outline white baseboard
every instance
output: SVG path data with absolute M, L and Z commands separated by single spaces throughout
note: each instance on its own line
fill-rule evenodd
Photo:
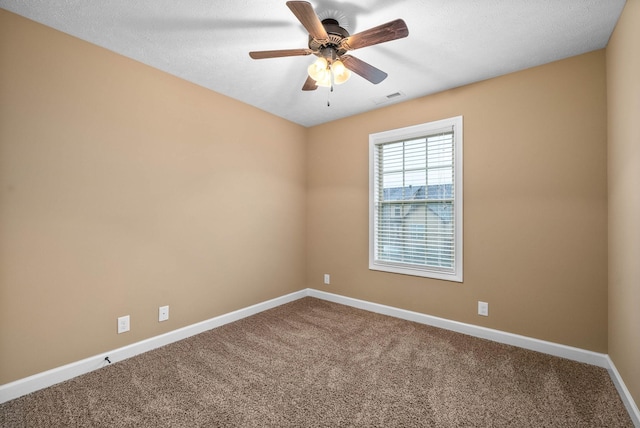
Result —
M 296 292 L 238 310 L 191 325 L 120 348 L 24 378 L 0 386 L 0 404 L 30 393 L 59 383 L 101 368 L 109 364 L 104 358 L 108 356 L 111 363 L 121 361 L 143 353 L 241 319 L 301 298 L 307 296 L 306 289 Z
M 635 427 L 640 428 L 640 411 L 637 406 L 613 362 L 608 355 L 607 358 L 609 364 L 608 371 L 629 414 L 633 422 Z
M 638 408 L 608 355 L 550 342 L 419 313 L 312 289 L 306 289 L 260 303 L 126 346 L 12 382 L 0 386 L 0 403 L 5 402 L 101 368 L 108 364 L 105 360 L 106 355 L 113 362 L 120 361 L 215 328 L 304 297 L 308 296 L 410 321 L 441 328 L 489 340 L 593 365 L 607 369 L 636 427 L 640 427 L 640 415 Z
M 608 368 L 607 355 L 564 345 L 545 341 L 528 337 L 446 319 L 370 302 L 316 290 L 308 289 L 308 295 L 317 298 L 373 312 L 461 333 L 476 337 L 556 356 L 601 367 Z

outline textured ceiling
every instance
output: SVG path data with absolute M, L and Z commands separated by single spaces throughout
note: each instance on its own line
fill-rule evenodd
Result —
M 387 72 L 390 77 L 376 86 L 356 75 L 330 93 L 325 87 L 309 93 L 301 91 L 306 75 L 306 68 L 314 60 L 314 56 L 251 60 L 248 51 L 307 48 L 307 33 L 282 0 L 0 0 L 0 7 L 290 120 L 305 126 L 311 126 L 384 106 L 587 52 L 605 47 L 624 6 L 625 0 L 370 0 L 349 1 L 316 0 L 310 2 L 321 17 L 336 17 L 353 34 L 398 18 L 404 19 L 410 32 L 407 38 L 355 50 L 351 54 Z M 402 94 L 388 99 L 388 94 Z

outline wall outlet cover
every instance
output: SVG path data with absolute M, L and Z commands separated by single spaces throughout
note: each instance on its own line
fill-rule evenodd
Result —
M 120 334 L 126 332 L 130 330 L 130 317 L 131 316 L 127 315 L 118 318 L 117 330 L 118 334 Z
M 488 303 L 486 302 L 478 301 L 478 315 L 484 316 L 488 316 Z
M 168 305 L 166 306 L 159 307 L 159 314 L 158 321 L 160 322 L 165 321 L 169 319 L 169 307 Z

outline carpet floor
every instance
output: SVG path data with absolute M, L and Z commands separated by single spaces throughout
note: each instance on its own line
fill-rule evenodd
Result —
M 0 426 L 5 427 L 431 427 L 634 427 L 606 370 L 596 367 L 312 298 L 307 297 L 123 361 L 112 364 L 101 369 L 0 405 Z

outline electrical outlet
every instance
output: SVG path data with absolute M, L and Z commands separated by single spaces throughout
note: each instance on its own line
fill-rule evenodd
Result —
M 330 284 L 330 274 L 324 274 L 324 284 Z
M 478 301 L 478 315 L 484 316 L 488 316 L 488 303 L 486 302 Z
M 169 307 L 168 305 L 166 306 L 159 307 L 159 314 L 158 321 L 160 322 L 165 321 L 169 319 Z
M 118 318 L 118 334 L 120 334 L 126 332 L 130 330 L 130 317 L 131 316 L 127 315 Z

